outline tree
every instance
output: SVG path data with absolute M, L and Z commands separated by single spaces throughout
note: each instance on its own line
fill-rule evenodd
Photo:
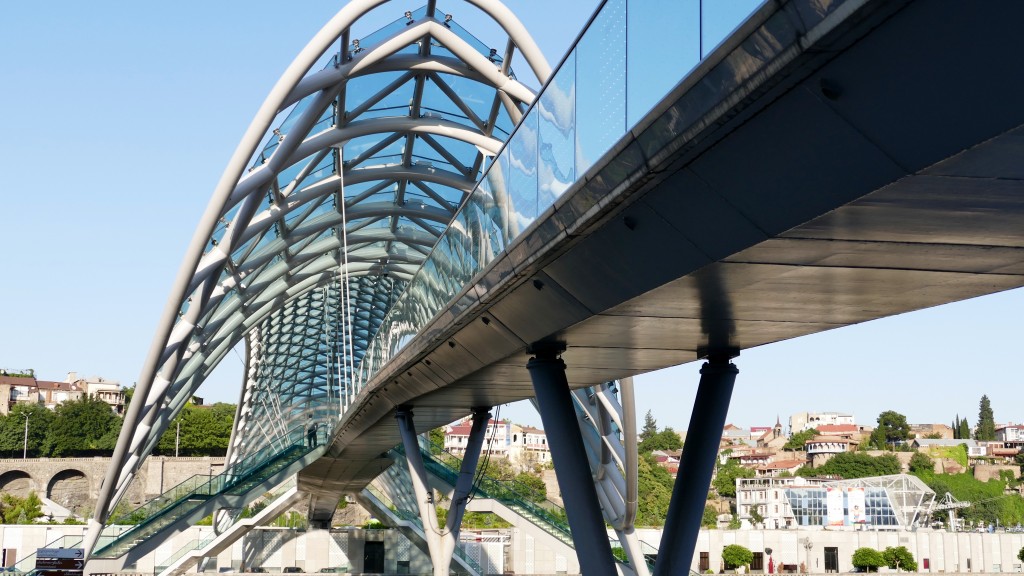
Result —
M 990 401 L 986 395 L 982 395 L 980 402 L 978 426 L 975 435 L 975 440 L 990 441 L 996 439 L 995 432 L 995 426 L 994 415 Z
M 915 452 L 912 456 L 909 462 L 909 470 L 911 473 L 919 476 L 923 474 L 930 474 L 934 472 L 934 463 L 933 459 L 923 452 Z
M 886 475 L 899 474 L 902 468 L 899 460 L 895 455 L 890 454 L 874 457 L 864 453 L 854 452 L 843 452 L 835 455 L 821 466 L 813 470 L 816 475 L 836 475 L 846 479 L 850 479 Z
M 871 436 L 872 444 L 879 448 L 884 448 L 904 442 L 908 439 L 910 432 L 910 427 L 905 416 L 897 412 L 889 410 L 881 413 L 877 419 L 878 426 Z
M 101 442 L 112 426 L 116 426 L 119 419 L 112 411 L 110 405 L 103 401 L 92 397 L 85 397 L 79 400 L 74 400 L 61 403 L 55 408 L 53 421 L 50 425 L 43 446 L 43 451 L 53 457 L 92 454 L 104 449 Z
M 26 445 L 25 438 L 25 421 L 28 416 L 28 435 L 27 446 L 29 455 L 42 456 L 49 455 L 42 450 L 47 433 L 54 417 L 54 412 L 39 404 L 19 404 L 15 405 L 7 416 L 0 416 L 0 454 L 20 458 Z
M 959 433 L 957 437 L 960 439 L 971 439 L 971 433 L 969 424 L 966 418 L 963 418 L 960 422 L 958 427 Z
M 736 478 L 749 478 L 755 476 L 754 471 L 744 467 L 730 460 L 726 465 L 720 467 L 712 484 L 717 493 L 722 497 L 736 497 Z
M 1018 553 L 1017 556 L 1017 558 L 1024 562 L 1024 547 L 1022 547 Z
M 174 455 L 177 451 L 180 455 L 197 456 L 222 455 L 226 453 L 234 417 L 235 405 L 220 403 L 207 406 L 188 403 L 171 423 L 160 438 L 156 450 L 159 454 Z
M 898 547 L 888 547 L 882 552 L 882 556 L 886 564 L 889 568 L 911 572 L 917 571 L 917 564 L 911 552 L 903 545 Z
M 742 566 L 749 566 L 753 559 L 753 553 L 746 547 L 736 544 L 732 544 L 724 547 L 722 551 L 722 559 L 725 563 L 727 568 L 733 569 Z
M 635 523 L 639 526 L 660 526 L 664 524 L 671 498 L 674 482 L 669 472 L 657 464 L 653 457 L 648 454 L 640 454 L 638 461 L 638 488 L 639 496 L 637 518 Z
M 526 489 L 527 494 L 523 494 L 530 500 L 536 502 L 544 502 L 547 498 L 547 487 L 542 478 L 537 475 L 526 472 L 521 472 L 515 477 L 515 481 Z
M 750 511 L 751 522 L 754 526 L 758 526 L 762 524 L 765 519 L 761 513 L 760 514 L 759 506 L 753 506 Z
M 717 511 L 713 507 L 706 505 L 702 516 L 701 527 L 712 529 L 717 528 Z
M 851 561 L 854 567 L 861 569 L 868 572 L 877 572 L 879 567 L 886 565 L 886 561 L 880 552 L 871 548 L 861 547 L 854 551 Z
M 43 515 L 41 510 L 42 504 L 40 499 L 35 491 L 31 491 L 26 498 L 20 498 L 9 493 L 0 494 L 0 513 L 3 523 L 8 524 L 29 524 Z
M 648 410 L 645 415 L 645 420 L 639 436 L 640 441 L 642 442 L 655 435 L 658 431 L 656 422 L 650 410 Z
M 641 441 L 638 446 L 639 453 L 649 453 L 658 450 L 677 450 L 681 448 L 683 444 L 679 435 L 670 426 L 649 436 Z
M 784 445 L 781 449 L 788 451 L 797 451 L 804 450 L 806 441 L 811 439 L 818 434 L 817 429 L 813 428 L 792 434 L 788 441 Z

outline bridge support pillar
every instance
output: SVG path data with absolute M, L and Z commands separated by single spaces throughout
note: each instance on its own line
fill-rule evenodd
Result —
M 616 570 L 587 454 L 577 421 L 571 393 L 565 374 L 565 364 L 559 357 L 560 349 L 535 350 L 536 355 L 527 363 L 536 396 L 537 404 L 547 436 L 556 475 L 561 491 L 581 571 L 588 576 L 615 576 Z
M 453 495 L 444 532 L 438 525 L 436 509 L 419 445 L 411 408 L 401 406 L 396 413 L 414 491 L 432 564 L 434 576 L 448 576 L 451 563 L 472 484 L 480 452 L 491 415 L 490 408 L 477 408 L 473 410 L 473 423 Z
M 690 568 L 710 483 L 738 369 L 729 360 L 736 355 L 734 350 L 725 353 L 709 355 L 708 360 L 703 366 L 685 443 L 659 549 L 654 576 L 688 575 Z

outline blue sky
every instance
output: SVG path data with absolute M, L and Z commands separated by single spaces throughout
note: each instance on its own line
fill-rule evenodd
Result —
M 136 380 L 158 318 L 187 245 L 220 173 L 250 120 L 276 79 L 315 31 L 341 7 L 342 2 L 318 0 L 295 2 L 238 1 L 153 3 L 104 0 L 95 2 L 1 3 L 0 14 L 0 108 L 6 111 L 4 139 L 0 139 L 4 216 L 0 229 L 0 368 L 34 368 L 41 379 L 61 380 L 69 370 L 131 383 Z M 882 410 L 897 409 L 914 422 L 949 422 L 955 413 L 976 420 L 980 395 L 990 395 L 998 421 L 1022 421 L 1020 321 L 1024 292 L 1010 292 L 745 351 L 736 362 L 741 370 L 729 419 L 743 425 L 768 425 L 794 411 L 834 410 L 852 412 L 860 422 L 872 422 Z M 598 2 L 588 1 L 507 1 L 555 64 Z M 700 367 L 696 363 L 637 378 L 640 413 L 650 409 L 660 424 L 686 428 Z M 208 400 L 236 402 L 241 374 L 241 358 L 230 354 L 201 392 Z M 492 30 L 468 4 L 450 2 L 457 21 L 485 41 Z M 381 25 L 420 5 L 395 3 L 376 18 Z M 531 410 L 518 405 L 504 412 L 520 422 L 540 423 Z M 714 5 L 725 14 L 751 5 L 751 0 L 722 0 Z M 707 30 L 709 44 L 728 27 L 718 22 Z

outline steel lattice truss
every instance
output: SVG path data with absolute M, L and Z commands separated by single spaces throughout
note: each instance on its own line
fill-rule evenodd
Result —
M 239 406 L 230 454 L 232 463 L 261 452 L 275 451 L 301 440 L 301 434 L 313 422 L 324 434 L 352 400 L 352 375 L 366 351 L 366 345 L 382 323 L 386 312 L 405 286 L 405 281 L 379 275 L 350 278 L 346 286 L 339 280 L 305 293 L 275 312 L 248 335 L 248 359 L 242 399 Z
M 390 305 L 421 265 L 492 155 L 497 153 L 535 94 L 515 78 L 509 65 L 518 51 L 539 81 L 547 80 L 551 70 L 518 19 L 497 0 L 466 0 L 495 21 L 508 34 L 492 49 L 475 38 L 432 1 L 414 12 L 387 0 L 352 0 L 310 41 L 277 83 L 247 131 L 219 183 L 190 246 L 136 388 L 110 468 L 102 485 L 91 531 L 102 525 L 164 430 L 223 357 L 243 339 L 248 349 L 245 381 L 229 455 L 231 461 L 274 447 L 312 418 L 330 424 L 347 406 L 346 385 Z M 358 30 L 358 20 L 380 5 L 400 17 L 391 24 L 371 34 Z

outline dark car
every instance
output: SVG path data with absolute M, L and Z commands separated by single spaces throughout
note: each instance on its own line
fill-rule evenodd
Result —
M 283 573 L 301 573 L 304 571 L 299 568 L 299 567 L 294 566 L 290 566 L 283 569 Z

